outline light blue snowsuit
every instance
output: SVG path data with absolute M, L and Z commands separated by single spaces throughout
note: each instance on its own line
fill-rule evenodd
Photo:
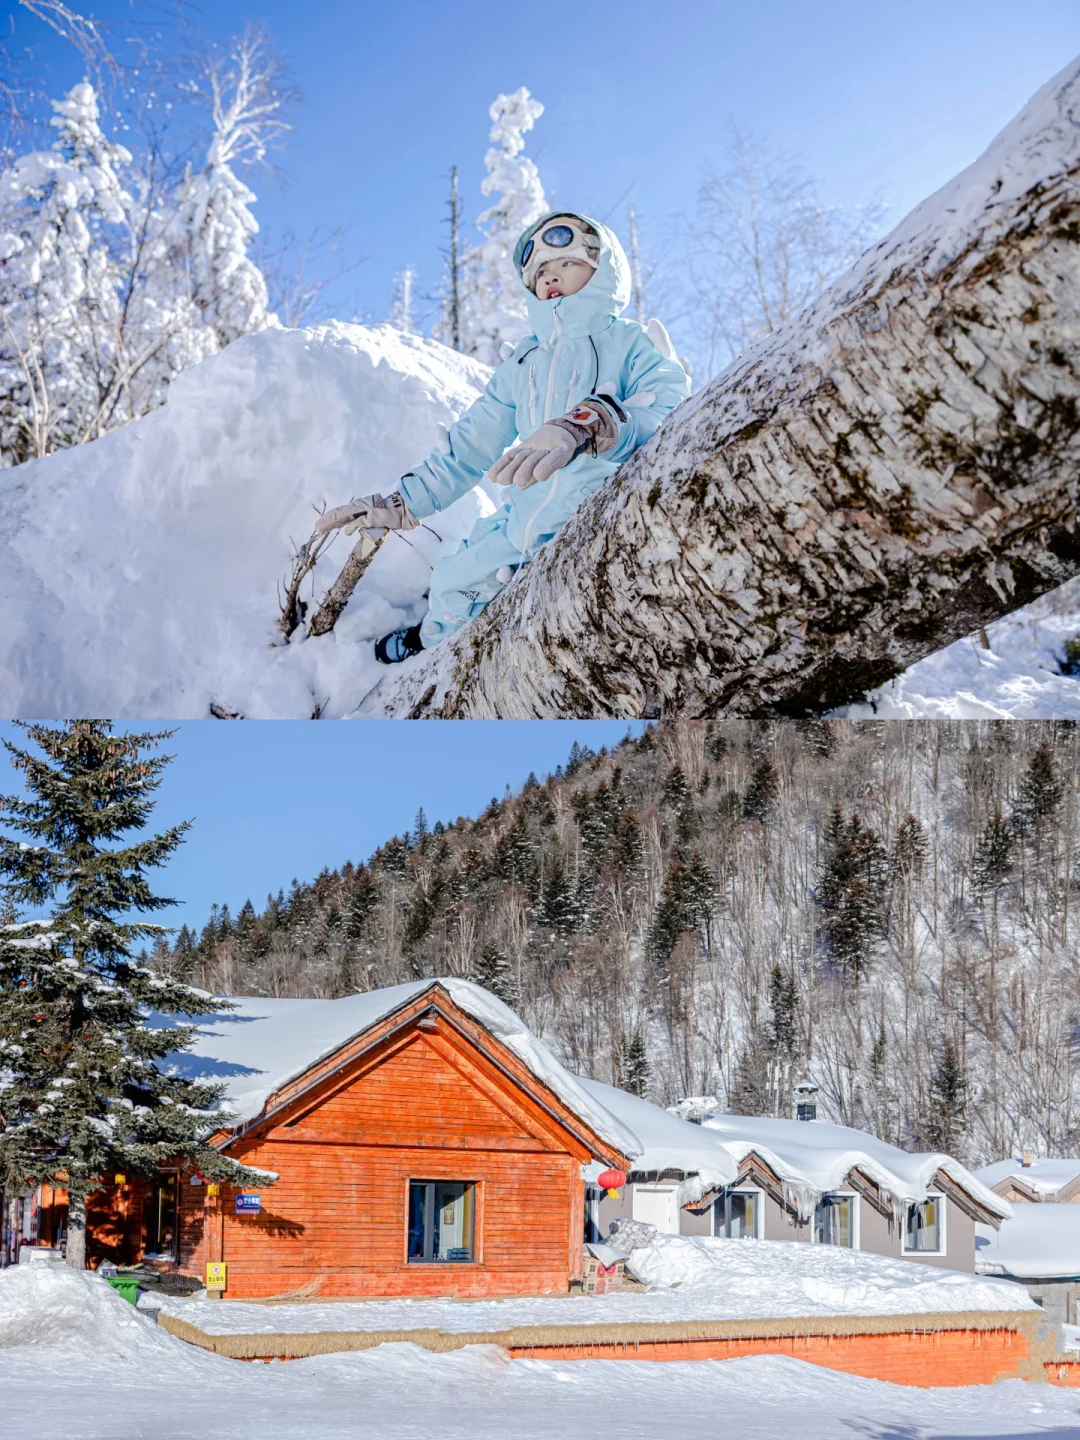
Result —
M 546 421 L 562 416 L 587 397 L 602 392 L 613 396 L 625 410 L 615 447 L 596 458 L 584 453 L 546 480 L 523 490 L 506 488 L 506 502 L 494 514 L 478 522 L 456 552 L 438 561 L 432 573 L 428 613 L 420 626 L 425 648 L 433 647 L 478 614 L 615 469 L 658 429 L 665 416 L 689 394 L 687 375 L 677 360 L 663 358 L 639 323 L 619 318 L 630 297 L 631 281 L 628 260 L 616 236 L 600 223 L 580 215 L 602 241 L 598 267 L 582 291 L 545 302 L 527 290 L 528 310 L 534 329 L 495 370 L 482 396 L 449 431 L 448 443 L 402 479 L 397 486 L 415 517 L 423 519 L 447 507 L 473 487 L 515 439 L 528 436 Z M 520 256 L 527 240 L 554 216 L 575 212 L 551 211 L 521 236 L 513 256 L 520 273 Z

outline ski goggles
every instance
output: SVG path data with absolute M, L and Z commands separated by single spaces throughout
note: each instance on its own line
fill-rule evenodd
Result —
M 546 227 L 540 234 L 530 238 L 523 249 L 520 262 L 523 279 L 529 287 L 536 272 L 546 260 L 561 258 L 579 258 L 596 270 L 598 261 L 590 254 L 586 243 L 584 227 L 577 224 L 561 221 Z M 596 250 L 595 242 L 592 248 Z

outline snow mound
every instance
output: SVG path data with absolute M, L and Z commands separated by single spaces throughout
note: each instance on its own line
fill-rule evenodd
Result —
M 419 618 L 432 564 L 495 507 L 493 497 L 478 487 L 428 528 L 387 538 L 332 635 L 284 647 L 276 630 L 279 584 L 289 571 L 292 549 L 310 536 L 316 507 L 388 488 L 441 441 L 441 430 L 467 409 L 486 384 L 487 368 L 433 341 L 395 331 L 336 323 L 305 330 L 270 330 L 243 339 L 176 378 L 163 408 L 101 440 L 5 471 L 0 489 L 0 710 L 6 715 L 99 715 L 206 718 L 211 702 L 251 717 L 309 718 L 317 706 L 329 717 L 351 713 L 379 677 L 369 638 Z M 354 541 L 340 535 L 316 570 L 316 597 L 330 585 Z
M 652 1291 L 678 1290 L 695 1312 L 714 1295 L 716 1316 L 755 1318 L 788 1316 L 875 1315 L 1033 1310 L 1039 1308 L 1020 1285 L 832 1246 L 761 1240 L 716 1239 L 662 1234 L 639 1222 L 617 1222 L 609 1243 L 629 1253 L 627 1268 Z
M 159 1362 L 164 1358 L 173 1366 L 186 1348 L 122 1298 L 101 1278 L 69 1269 L 65 1264 L 14 1265 L 0 1272 L 0 1351 L 23 1348 L 58 1348 Z

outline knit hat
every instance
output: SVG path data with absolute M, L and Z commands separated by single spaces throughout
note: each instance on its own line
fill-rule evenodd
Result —
M 533 291 L 537 269 L 549 260 L 572 258 L 580 259 L 594 270 L 598 268 L 600 248 L 599 236 L 578 217 L 568 214 L 555 217 L 544 225 L 542 232 L 529 238 L 522 253 L 522 278 L 527 288 Z

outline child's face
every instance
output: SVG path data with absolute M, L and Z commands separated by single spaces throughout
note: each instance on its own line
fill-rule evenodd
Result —
M 537 269 L 534 284 L 537 299 L 548 300 L 571 295 L 581 290 L 592 277 L 593 269 L 581 259 L 568 258 L 547 260 Z

